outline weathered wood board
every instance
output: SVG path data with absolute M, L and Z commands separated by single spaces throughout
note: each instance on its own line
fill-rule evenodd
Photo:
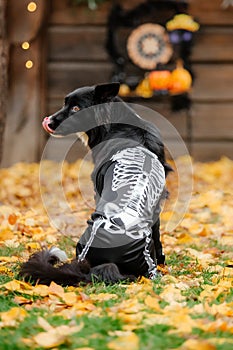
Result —
M 55 25 L 49 27 L 48 36 L 49 43 L 48 52 L 48 59 L 55 62 L 68 61 L 75 62 L 84 60 L 85 61 L 108 61 L 108 56 L 105 49 L 106 33 L 106 28 L 103 26 L 97 26 L 91 25 L 83 26 L 73 25 L 69 26 L 63 25 Z M 217 28 L 212 26 L 211 27 L 205 26 L 200 29 L 200 32 L 196 34 L 195 41 L 191 58 L 192 62 L 226 62 L 232 60 L 233 56 L 233 47 L 232 43 L 233 37 L 233 27 L 226 26 Z M 123 42 L 124 36 L 119 33 L 120 38 Z
M 105 49 L 107 16 L 111 5 L 111 0 L 101 5 L 97 11 L 91 11 L 85 6 L 73 6 L 71 0 L 40 0 L 36 13 L 27 13 L 26 8 L 28 1 L 22 0 L 16 4 L 15 0 L 8 0 L 8 7 L 9 27 L 8 32 L 11 45 L 10 53 L 9 82 L 9 104 L 7 124 L 5 136 L 4 166 L 9 165 L 17 161 L 32 161 L 40 159 L 46 138 L 40 124 L 44 113 L 51 114 L 62 106 L 64 96 L 73 89 L 81 86 L 105 82 L 110 79 L 113 67 Z M 201 28 L 196 37 L 191 57 L 194 72 L 196 77 L 191 94 L 193 103 L 190 115 L 185 112 L 175 113 L 171 112 L 169 102 L 162 102 L 155 99 L 149 100 L 135 100 L 134 103 L 142 104 L 160 113 L 176 129 L 192 151 L 192 155 L 197 159 L 204 160 L 216 159 L 224 154 L 233 158 L 233 117 L 232 113 L 233 101 L 233 5 L 225 9 L 222 0 L 205 1 L 201 0 L 190 0 L 190 13 L 201 23 Z M 180 146 L 171 134 L 168 128 L 162 132 L 166 142 L 179 153 Z M 123 7 L 129 9 L 145 0 L 120 0 Z M 23 51 L 20 46 L 24 40 L 30 41 L 31 47 L 29 51 Z M 24 65 L 27 59 L 32 59 L 34 63 L 33 69 L 25 70 Z M 127 37 L 127 29 L 119 33 L 119 42 L 125 41 Z M 51 149 L 50 155 L 59 152 L 59 142 L 54 142 L 56 151 Z M 77 156 L 77 148 L 75 154 L 70 156 L 72 160 Z M 153 122 L 153 112 L 150 117 Z
M 71 2 L 68 0 L 52 0 L 51 5 L 51 12 L 50 23 L 55 24 L 63 24 L 67 25 L 76 24 L 105 24 L 107 20 L 107 16 L 111 5 L 110 1 L 99 6 L 99 10 L 94 12 L 85 7 L 72 7 L 68 6 Z M 211 0 L 207 1 L 199 0 L 189 0 L 190 8 L 190 13 L 197 18 L 204 25 L 233 25 L 233 11 L 232 7 L 226 8 L 226 9 L 222 7 L 223 0 Z M 133 0 L 120 0 L 123 7 L 128 9 L 132 8 L 137 4 L 144 2 L 143 0 L 139 1 Z
M 101 83 L 109 81 L 112 70 L 112 64 L 109 62 L 52 62 L 48 64 L 48 76 L 49 98 L 61 98 L 70 91 L 80 86 L 88 85 L 92 85 L 97 83 Z M 191 94 L 194 101 L 233 101 L 233 89 L 232 85 L 233 69 L 233 64 L 227 64 L 222 65 L 212 64 L 193 64 L 193 70 L 196 76 L 196 79 Z

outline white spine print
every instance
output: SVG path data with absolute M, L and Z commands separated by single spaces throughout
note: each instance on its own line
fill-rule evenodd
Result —
M 143 211 L 145 207 L 147 189 L 148 187 L 148 175 L 144 173 L 138 176 L 137 181 L 130 196 L 125 195 L 125 197 L 129 197 L 124 199 L 125 205 L 124 204 L 124 209 L 126 212 L 128 208 L 132 210 L 137 213 L 137 216 L 141 216 L 143 215 Z

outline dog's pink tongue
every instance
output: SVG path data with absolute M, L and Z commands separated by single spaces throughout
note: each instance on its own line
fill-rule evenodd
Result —
M 50 121 L 49 117 L 45 117 L 42 123 L 42 125 L 46 132 L 47 131 L 49 133 L 54 133 L 54 129 L 53 131 L 49 126 Z

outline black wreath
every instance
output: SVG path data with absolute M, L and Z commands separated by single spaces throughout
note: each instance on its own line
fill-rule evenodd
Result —
M 188 14 L 188 2 L 183 0 L 148 0 L 130 10 L 124 10 L 120 4 L 116 1 L 113 6 L 109 14 L 108 21 L 106 48 L 109 55 L 114 64 L 114 69 L 111 77 L 112 81 L 118 81 L 122 83 L 126 82 L 132 88 L 136 87 L 140 80 L 143 73 L 143 69 L 141 69 L 141 77 L 140 75 L 132 77 L 127 77 L 126 68 L 128 64 L 132 63 L 126 49 L 123 54 L 119 42 L 119 31 L 123 28 L 131 31 L 143 24 L 148 23 L 153 23 L 161 25 L 165 28 L 166 23 L 177 14 L 184 13 Z M 187 68 L 193 77 L 190 61 L 190 56 L 193 43 L 193 36 L 188 36 L 186 30 L 177 30 L 171 34 L 174 61 L 175 60 L 182 59 L 185 68 Z M 166 69 L 165 65 L 160 65 L 155 69 Z M 190 105 L 190 101 L 187 101 L 185 108 Z M 183 105 L 185 105 L 184 101 L 185 99 L 183 95 L 182 99 Z M 179 110 L 182 104 L 179 104 Z
M 120 4 L 116 2 L 113 6 L 110 12 L 108 19 L 108 31 L 106 44 L 106 48 L 109 54 L 113 61 L 117 66 L 122 67 L 126 64 L 126 59 L 120 52 L 117 42 L 118 30 L 121 28 L 130 28 L 134 29 L 138 26 L 142 24 L 150 22 L 159 24 L 165 26 L 166 22 L 170 19 L 176 14 L 183 13 L 187 13 L 188 7 L 187 1 L 161 0 L 148 0 L 143 3 L 128 11 L 123 9 Z M 181 58 L 182 58 L 185 64 L 190 54 L 190 43 L 186 44 L 182 40 L 182 48 L 179 48 Z

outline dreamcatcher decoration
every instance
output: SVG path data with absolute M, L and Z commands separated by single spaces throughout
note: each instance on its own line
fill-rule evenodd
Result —
M 130 11 L 125 11 L 118 5 L 113 7 L 109 17 L 109 25 L 107 45 L 107 49 L 115 64 L 115 68 L 112 77 L 112 81 L 120 81 L 121 85 L 120 91 L 120 95 L 129 99 L 134 97 L 151 98 L 154 96 L 171 96 L 172 106 L 174 110 L 189 108 L 190 104 L 189 92 L 193 82 L 193 76 L 189 59 L 193 42 L 193 35 L 199 29 L 199 25 L 191 16 L 187 14 L 187 1 L 161 0 L 153 1 L 149 0 Z M 117 45 L 117 30 L 121 27 L 132 28 L 126 40 L 125 47 L 125 52 L 122 54 Z M 136 69 L 136 73 L 130 74 L 126 71 L 129 64 Z M 158 23 L 154 23 L 154 19 L 158 19 Z
M 127 45 L 127 51 L 130 58 L 134 64 L 143 69 L 151 70 L 156 68 L 158 63 L 165 64 L 169 61 L 172 55 L 173 51 L 169 41 L 169 37 L 165 30 L 165 28 L 158 24 L 148 23 L 139 26 L 134 30 L 131 33 L 128 38 Z

